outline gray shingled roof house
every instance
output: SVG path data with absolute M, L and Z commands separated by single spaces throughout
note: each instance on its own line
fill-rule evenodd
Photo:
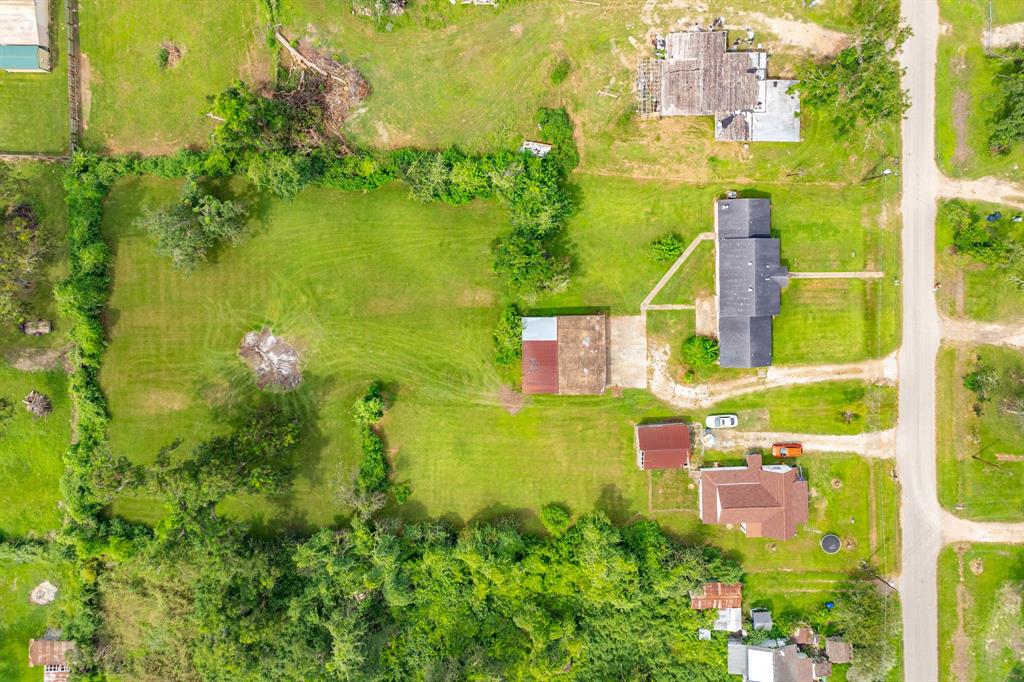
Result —
M 780 263 L 780 241 L 771 237 L 770 201 L 766 199 L 729 199 L 716 202 L 717 262 L 717 283 L 719 306 L 720 365 L 724 367 L 757 367 L 770 365 L 772 361 L 772 317 L 780 312 L 781 288 L 788 283 L 789 270 Z

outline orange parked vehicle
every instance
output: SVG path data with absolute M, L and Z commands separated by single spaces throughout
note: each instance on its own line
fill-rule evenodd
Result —
M 778 458 L 790 458 L 802 456 L 803 452 L 802 445 L 799 443 L 777 443 L 772 446 L 772 456 Z

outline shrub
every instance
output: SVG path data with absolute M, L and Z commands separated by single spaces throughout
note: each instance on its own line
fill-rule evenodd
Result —
M 652 258 L 657 262 L 670 262 L 676 260 L 684 251 L 685 245 L 681 237 L 675 233 L 669 233 L 652 241 L 649 246 L 649 252 Z
M 550 72 L 550 79 L 553 84 L 558 85 L 562 83 L 567 79 L 572 67 L 570 60 L 567 57 L 563 57 L 557 61 Z
M 963 377 L 963 383 L 964 387 L 973 392 L 979 402 L 986 402 L 990 400 L 992 392 L 998 385 L 998 377 L 994 368 L 988 365 L 979 365 L 976 369 Z
M 392 490 L 395 501 L 398 505 L 402 505 L 408 500 L 411 495 L 411 485 L 407 482 L 402 482 L 393 486 Z
M 356 401 L 353 405 L 353 416 L 356 422 L 363 425 L 367 425 L 374 424 L 380 421 L 383 417 L 385 409 L 385 401 L 382 394 L 381 384 L 378 382 L 373 382 L 369 387 L 367 393 Z
M 537 114 L 536 119 L 543 140 L 553 145 L 553 149 L 549 155 L 556 161 L 566 175 L 579 165 L 579 156 L 574 137 L 574 129 L 571 119 L 564 108 L 540 108 Z
M 718 340 L 710 337 L 693 335 L 686 339 L 682 345 L 682 356 L 684 362 L 694 368 L 700 369 L 712 367 L 718 362 L 720 349 Z
M 178 203 L 168 208 L 147 212 L 136 223 L 154 239 L 158 253 L 171 259 L 172 264 L 177 268 L 188 271 L 207 261 L 216 247 L 226 241 L 239 241 L 244 225 L 245 212 L 241 205 L 231 201 L 223 201 L 202 192 L 194 181 L 190 180 L 185 184 Z
M 385 446 L 383 440 L 373 429 L 370 425 L 364 424 L 362 428 L 362 454 L 356 479 L 356 489 L 361 493 L 384 492 L 387 488 L 388 465 L 385 454 Z
M 501 366 L 511 365 L 522 358 L 522 313 L 516 304 L 512 303 L 503 310 L 493 336 L 496 352 L 496 363 Z
M 161 47 L 158 53 L 158 63 L 161 68 L 165 68 L 168 67 L 170 58 L 170 50 L 166 47 Z
M 8 423 L 14 414 L 14 404 L 7 398 L 0 395 L 0 438 L 5 434 Z
M 550 503 L 543 506 L 541 510 L 540 517 L 541 521 L 548 533 L 555 537 L 559 537 L 567 531 L 571 524 L 571 514 L 562 506 L 554 503 Z

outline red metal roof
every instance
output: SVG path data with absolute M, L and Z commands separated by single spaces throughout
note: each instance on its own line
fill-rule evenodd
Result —
M 691 593 L 691 608 L 698 610 L 730 608 L 742 608 L 742 584 L 736 583 L 707 582 L 703 585 L 700 593 Z
M 689 462 L 691 451 L 690 431 L 686 424 L 678 423 L 637 425 L 638 448 L 642 454 L 642 465 L 644 470 L 653 469 L 680 468 L 686 466 Z
M 559 393 L 558 346 L 558 341 L 524 341 L 522 348 L 523 352 L 522 365 L 522 390 L 524 394 Z

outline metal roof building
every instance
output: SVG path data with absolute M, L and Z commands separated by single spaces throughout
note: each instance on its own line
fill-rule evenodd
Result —
M 45 72 L 51 69 L 49 31 L 49 0 L 0 0 L 0 70 L 16 72 Z
M 603 315 L 570 315 L 551 317 L 524 317 L 522 337 L 522 392 L 528 394 L 592 395 L 602 393 L 607 385 L 607 318 Z
M 716 202 L 717 259 L 716 258 L 719 319 L 720 365 L 724 367 L 757 367 L 770 365 L 772 361 L 772 317 L 780 312 L 781 290 L 788 282 L 788 269 L 781 264 L 780 241 L 771 237 L 770 202 L 766 199 L 729 199 Z

